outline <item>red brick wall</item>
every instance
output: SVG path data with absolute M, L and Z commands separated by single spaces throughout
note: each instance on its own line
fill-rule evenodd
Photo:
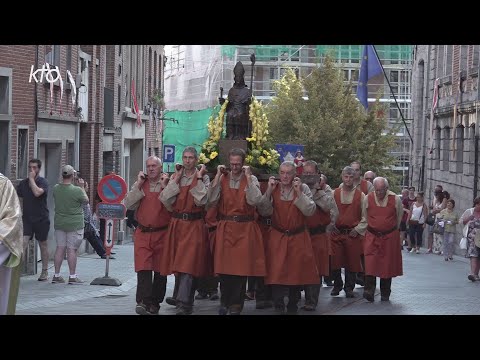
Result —
M 28 139 L 29 143 L 28 150 L 28 159 L 33 158 L 34 152 L 34 137 L 35 125 L 34 96 L 35 86 L 33 81 L 29 84 L 29 76 L 31 67 L 35 62 L 35 55 L 36 47 L 32 45 L 0 45 L 0 67 L 12 68 L 12 83 L 10 84 L 12 88 L 12 114 L 14 118 L 12 123 L 10 140 L 11 162 L 9 178 L 13 180 L 17 179 L 17 151 L 18 125 L 24 125 L 28 126 Z

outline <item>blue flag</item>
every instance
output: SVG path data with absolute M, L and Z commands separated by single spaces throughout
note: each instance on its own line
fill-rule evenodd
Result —
M 372 45 L 365 45 L 363 54 L 361 64 L 358 83 L 357 90 L 357 97 L 366 110 L 368 107 L 368 83 L 375 77 L 379 75 L 383 75 L 383 71 L 382 66 L 380 62 Z

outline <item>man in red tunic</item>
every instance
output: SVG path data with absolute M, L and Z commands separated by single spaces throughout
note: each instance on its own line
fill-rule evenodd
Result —
M 207 202 L 207 192 L 209 184 L 209 178 L 204 164 L 198 171 L 196 167 L 198 159 L 198 154 L 195 148 L 189 146 L 184 149 L 182 156 L 183 165 L 176 164 L 175 171 L 165 189 L 161 194 L 160 199 L 167 209 L 172 210 L 172 217 L 167 233 L 161 268 L 161 273 L 165 275 L 177 273 L 178 279 L 178 292 L 176 296 L 177 315 L 190 315 L 193 311 L 194 296 L 198 278 L 211 275 L 209 271 L 210 251 L 207 230 L 204 219 L 204 208 Z
M 134 263 L 137 274 L 136 307 L 136 313 L 141 315 L 152 314 L 157 314 L 165 295 L 167 278 L 160 274 L 160 264 L 167 230 L 170 219 L 170 213 L 159 200 L 159 196 L 168 182 L 168 174 L 161 174 L 162 163 L 160 159 L 154 155 L 146 160 L 147 175 L 143 171 L 139 172 L 137 179 L 125 199 L 125 205 L 127 209 L 136 210 L 135 217 L 138 222 L 134 235 Z M 154 274 L 152 283 L 152 270 Z
M 374 193 L 370 193 L 365 199 L 363 204 L 366 213 L 368 225 L 364 243 L 365 263 L 365 284 L 363 297 L 373 303 L 376 284 L 376 277 L 380 278 L 381 301 L 388 301 L 391 293 L 391 285 L 392 277 L 403 276 L 401 248 L 399 244 L 399 226 L 402 219 L 403 211 L 403 207 L 400 197 L 388 190 L 389 188 L 388 181 L 382 177 L 377 177 L 374 181 Z
M 301 286 L 318 284 L 320 281 L 313 251 L 310 235 L 306 226 L 306 217 L 311 216 L 315 213 L 316 207 L 310 189 L 306 184 L 302 184 L 299 178 L 295 177 L 295 164 L 290 161 L 284 161 L 279 169 L 280 183 L 272 176 L 269 180 L 268 187 L 262 198 L 262 202 L 257 207 L 260 215 L 265 217 L 272 216 L 270 231 L 266 246 L 266 256 L 267 274 L 265 278 L 265 284 L 272 284 L 272 295 L 276 312 L 282 314 L 285 310 L 284 297 L 288 295 L 289 301 L 287 307 L 287 313 L 296 313 L 298 309 L 298 294 Z
M 330 273 L 329 259 L 330 241 L 330 234 L 331 228 L 330 224 L 334 224 L 338 215 L 338 210 L 333 195 L 333 191 L 326 183 L 323 176 L 318 183 L 309 185 L 316 207 L 314 215 L 306 218 L 306 222 L 311 236 L 312 245 L 320 278 L 320 283 L 313 285 L 305 285 L 305 304 L 302 310 L 309 311 L 314 311 L 318 303 L 318 299 L 322 283 L 322 276 L 328 277 Z M 319 174 L 318 164 L 312 160 L 305 161 L 303 175 L 314 175 Z
M 225 165 L 218 165 L 217 173 L 209 189 L 208 198 L 208 206 L 218 206 L 218 221 L 215 240 L 214 253 L 214 272 L 220 276 L 222 305 L 226 307 L 231 315 L 239 315 L 243 308 L 245 297 L 247 276 L 260 277 L 265 276 L 265 256 L 261 231 L 254 217 L 255 213 L 255 208 L 262 198 L 257 178 L 253 175 L 249 166 L 244 166 L 246 154 L 242 149 L 232 148 L 229 153 L 229 163 L 231 171 L 227 173 Z
M 359 189 L 366 195 L 374 191 L 373 183 L 361 178 L 361 165 L 359 161 L 353 161 L 350 165 L 354 170 L 353 187 Z M 363 237 L 362 237 L 361 260 L 362 268 L 363 270 L 357 273 L 356 278 L 356 283 L 360 285 L 360 286 L 364 286 L 364 271 L 363 271 L 365 267 L 363 249 Z
M 338 296 L 344 285 L 341 276 L 341 267 L 345 268 L 345 285 L 344 289 L 347 298 L 354 298 L 353 290 L 355 286 L 356 273 L 362 271 L 360 256 L 362 252 L 362 238 L 367 226 L 362 204 L 365 196 L 359 189 L 354 187 L 353 180 L 355 171 L 352 167 L 348 166 L 342 170 L 342 178 L 343 182 L 334 192 L 334 197 L 339 213 L 335 226 L 332 230 L 331 238 L 332 256 L 332 275 L 334 279 L 334 287 L 331 293 L 332 296 Z

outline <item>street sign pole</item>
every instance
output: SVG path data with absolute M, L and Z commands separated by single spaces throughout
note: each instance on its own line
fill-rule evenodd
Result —
M 117 175 L 111 174 L 101 179 L 97 189 L 102 202 L 97 205 L 97 216 L 101 219 L 105 219 L 105 238 L 103 239 L 106 252 L 106 263 L 105 276 L 95 278 L 91 283 L 91 285 L 96 285 L 119 286 L 122 284 L 118 279 L 109 277 L 109 266 L 110 256 L 114 243 L 114 239 L 113 235 L 114 231 L 115 220 L 121 220 L 125 218 L 126 212 L 125 205 L 120 203 L 127 193 L 127 186 L 123 178 Z

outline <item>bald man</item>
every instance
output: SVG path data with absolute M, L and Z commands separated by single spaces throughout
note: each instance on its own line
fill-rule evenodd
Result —
M 168 174 L 161 173 L 162 165 L 161 160 L 155 156 L 151 156 L 146 160 L 147 175 L 143 171 L 139 172 L 137 179 L 125 199 L 125 206 L 131 210 L 135 210 L 135 218 L 138 222 L 134 235 L 134 264 L 137 275 L 136 308 L 136 313 L 140 315 L 154 315 L 159 313 L 160 305 L 164 298 L 166 290 L 167 277 L 160 274 L 160 265 L 168 226 L 170 222 L 171 214 L 160 201 L 160 195 L 169 181 Z M 154 275 L 152 280 L 152 271 Z
M 364 176 L 364 180 L 365 180 L 373 184 L 373 181 L 376 176 L 376 174 L 372 171 L 369 171 L 365 172 Z
M 389 301 L 391 290 L 392 277 L 403 275 L 401 248 L 399 244 L 400 235 L 399 228 L 403 214 L 403 206 L 399 196 L 389 190 L 389 185 L 387 179 L 380 177 L 374 178 L 374 192 L 366 196 L 363 205 L 368 225 L 364 243 L 365 265 L 365 284 L 363 297 L 370 302 L 374 302 L 374 294 L 376 286 L 376 277 L 380 278 L 381 301 Z

